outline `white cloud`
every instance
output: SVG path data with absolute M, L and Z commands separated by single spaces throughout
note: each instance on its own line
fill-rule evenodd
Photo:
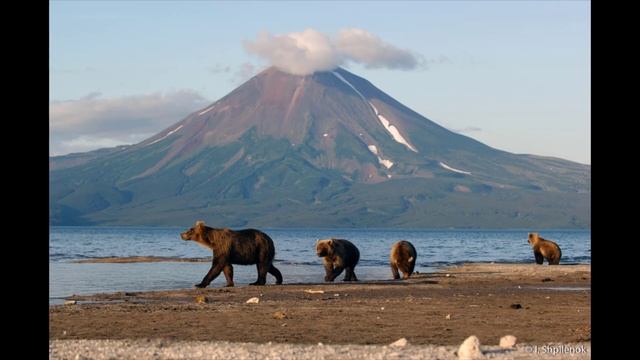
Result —
M 318 71 L 325 71 L 334 69 L 349 62 L 359 63 L 369 68 L 383 68 L 409 70 L 421 66 L 422 57 L 407 50 L 401 49 L 385 42 L 375 35 L 361 29 L 350 28 L 341 30 L 333 37 L 313 29 L 307 29 L 301 32 L 294 32 L 282 35 L 273 35 L 267 32 L 260 33 L 254 41 L 245 41 L 244 46 L 248 52 L 264 58 L 272 65 L 288 73 L 299 75 L 306 75 Z
M 335 40 L 338 51 L 345 55 L 346 59 L 362 64 L 369 68 L 384 68 L 408 70 L 417 68 L 419 64 L 419 57 L 407 50 L 400 49 L 390 44 L 384 42 L 378 37 L 364 30 L 354 28 L 341 30 Z
M 154 133 L 147 133 L 143 134 L 131 134 L 117 138 L 94 137 L 83 135 L 66 140 L 61 140 L 53 143 L 50 152 L 51 156 L 63 155 L 69 153 L 84 152 L 102 148 L 107 148 L 136 143 L 140 142 L 145 139 L 151 137 Z
M 245 49 L 249 52 L 264 58 L 268 60 L 270 64 L 275 66 L 284 71 L 298 75 L 305 75 L 317 71 L 330 70 L 336 68 L 340 63 L 340 59 L 337 52 L 328 36 L 313 29 L 308 29 L 302 32 L 279 35 L 273 35 L 267 32 L 260 33 L 255 41 L 244 41 Z
M 190 113 L 205 106 L 210 102 L 194 91 L 184 90 L 175 92 L 130 96 L 115 98 L 102 98 L 100 93 L 95 92 L 76 100 L 50 102 L 49 110 L 50 142 L 50 154 L 59 155 L 74 152 L 87 151 L 105 147 L 136 143 L 179 121 Z

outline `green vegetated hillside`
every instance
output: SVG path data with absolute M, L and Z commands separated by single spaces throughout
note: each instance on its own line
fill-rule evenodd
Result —
M 513 154 L 492 148 L 470 138 L 450 131 L 407 108 L 366 81 L 342 69 L 302 77 L 286 74 L 271 67 L 208 107 L 200 110 L 139 144 L 50 158 L 50 218 L 53 225 L 188 225 L 200 218 L 216 226 L 243 227 L 398 227 L 479 228 L 590 228 L 590 166 L 555 158 Z

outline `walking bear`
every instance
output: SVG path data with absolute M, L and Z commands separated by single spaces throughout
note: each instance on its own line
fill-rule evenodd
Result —
M 258 280 L 250 285 L 265 285 L 267 272 L 276 277 L 276 284 L 282 284 L 283 279 L 279 270 L 272 264 L 275 254 L 275 249 L 273 241 L 267 234 L 255 229 L 247 229 L 234 231 L 227 228 L 217 229 L 206 226 L 204 221 L 197 221 L 195 226 L 180 234 L 181 238 L 186 241 L 191 240 L 213 251 L 213 259 L 211 268 L 203 279 L 196 287 L 203 288 L 207 286 L 223 271 L 227 282 L 226 286 L 230 287 L 234 286 L 232 264 L 246 265 L 253 264 L 257 265 Z
M 323 257 L 323 261 L 326 273 L 324 280 L 332 282 L 345 269 L 345 276 L 343 281 L 356 281 L 358 280 L 354 271 L 360 256 L 359 251 L 355 245 L 348 240 L 331 238 L 333 239 L 318 240 L 316 244 L 316 250 L 318 257 Z
M 543 238 L 538 235 L 538 233 L 529 233 L 528 238 L 528 243 L 531 244 L 535 258 L 536 264 L 543 264 L 545 257 L 547 260 L 549 265 L 558 265 L 560 261 L 562 255 L 560 247 L 554 242 Z
M 392 246 L 390 256 L 390 264 L 394 280 L 400 278 L 398 270 L 400 270 L 403 274 L 402 278 L 406 280 L 410 277 L 414 270 L 417 254 L 414 246 L 410 242 L 402 240 L 397 242 Z

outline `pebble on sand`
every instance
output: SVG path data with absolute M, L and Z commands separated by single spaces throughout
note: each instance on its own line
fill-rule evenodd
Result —
M 324 294 L 324 291 L 322 290 L 314 290 L 309 289 L 305 290 L 306 293 L 315 294 Z
M 406 338 L 400 338 L 400 339 L 390 344 L 389 346 L 396 347 L 403 347 L 409 344 Z
M 515 336 L 511 335 L 505 335 L 507 336 L 503 336 L 500 340 L 499 346 L 502 348 L 512 348 L 515 346 L 517 339 Z
M 77 304 L 77 301 L 75 300 L 66 300 L 64 303 L 64 305 L 73 305 Z
M 195 302 L 199 304 L 201 304 L 208 303 L 209 301 L 207 297 L 203 295 L 199 295 L 195 297 Z
M 278 312 L 274 312 L 272 316 L 273 316 L 274 319 L 282 319 L 287 318 L 287 317 L 286 313 L 281 311 L 276 311 Z
M 258 304 L 260 301 L 261 300 L 257 297 L 253 297 L 249 299 L 245 302 L 248 304 Z
M 478 338 L 474 335 L 472 335 L 465 340 L 460 346 L 457 353 L 460 360 L 469 360 L 482 359 L 483 355 L 480 349 L 480 342 Z
M 451 314 L 447 314 L 445 318 L 447 319 L 451 319 Z

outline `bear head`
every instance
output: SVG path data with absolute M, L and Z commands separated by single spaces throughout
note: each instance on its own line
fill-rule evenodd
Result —
M 334 245 L 334 239 L 326 239 L 322 240 L 318 240 L 316 244 L 316 248 L 317 256 L 320 257 L 330 256 L 333 255 Z
M 189 240 L 197 242 L 197 243 L 206 247 L 210 247 L 208 239 L 206 235 L 207 229 L 203 220 L 198 220 L 195 224 L 195 226 L 184 232 L 180 234 L 182 239 L 186 241 L 190 241 Z
M 528 236 L 528 243 L 533 245 L 539 241 L 539 237 L 538 233 L 529 233 Z

